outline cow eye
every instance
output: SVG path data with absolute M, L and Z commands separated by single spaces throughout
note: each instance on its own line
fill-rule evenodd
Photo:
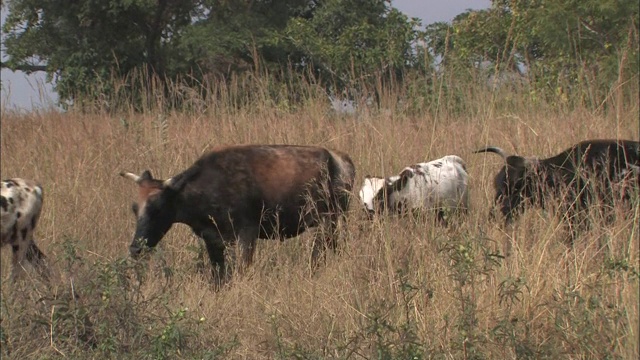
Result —
M 131 209 L 135 216 L 136 215 L 137 217 L 138 211 L 139 208 L 137 203 L 132 203 Z

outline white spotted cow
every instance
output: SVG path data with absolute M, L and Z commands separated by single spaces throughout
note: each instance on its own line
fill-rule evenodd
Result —
M 24 260 L 32 264 L 41 275 L 47 280 L 48 272 L 45 262 L 45 257 L 41 250 L 36 246 L 33 235 L 41 212 L 43 201 L 43 192 L 42 187 L 32 180 L 14 178 L 1 181 L 1 195 L 0 200 L 1 210 L 0 214 L 1 220 L 1 246 L 10 245 L 13 251 L 11 280 L 15 281 L 23 271 Z
M 398 176 L 387 178 L 384 182 L 374 179 L 369 183 L 376 184 L 371 189 L 378 189 L 370 202 L 373 213 L 402 213 L 418 210 L 436 210 L 437 218 L 446 225 L 445 214 L 449 212 L 458 211 L 466 212 L 469 206 L 468 183 L 468 174 L 463 159 L 455 155 L 448 155 L 439 159 L 406 167 Z

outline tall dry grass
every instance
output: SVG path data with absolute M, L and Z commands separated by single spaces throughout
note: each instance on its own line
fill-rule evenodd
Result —
M 396 99 L 416 94 L 403 88 L 382 99 L 383 110 L 362 108 L 355 116 L 339 116 L 328 110 L 328 102 L 309 85 L 305 100 L 296 109 L 271 100 L 264 83 L 257 83 L 263 100 L 250 107 L 232 106 L 240 84 L 218 90 L 219 99 L 193 98 L 192 113 L 169 113 L 151 105 L 142 112 L 82 113 L 35 112 L 27 114 L 2 112 L 0 164 L 3 178 L 16 176 L 37 179 L 45 189 L 44 210 L 36 233 L 38 244 L 48 256 L 56 275 L 49 286 L 34 277 L 15 285 L 2 281 L 0 342 L 3 358 L 190 358 L 277 359 L 302 358 L 406 359 L 410 358 L 493 359 L 497 358 L 636 359 L 639 354 L 639 296 L 638 201 L 630 212 L 621 207 L 613 224 L 594 219 L 595 224 L 571 249 L 566 245 L 564 228 L 553 214 L 532 208 L 510 229 L 488 221 L 493 176 L 501 162 L 497 156 L 471 154 L 474 149 L 491 143 L 518 154 L 548 156 L 586 138 L 638 138 L 638 103 L 608 111 L 535 103 L 525 91 L 503 91 L 471 85 L 457 92 L 465 101 L 455 104 L 447 96 L 434 92 L 439 102 L 419 107 L 416 98 Z M 133 185 L 117 175 L 122 170 L 139 173 L 146 168 L 161 179 L 180 172 L 213 145 L 243 143 L 280 143 L 320 145 L 349 152 L 357 167 L 357 185 L 366 174 L 391 174 L 411 163 L 455 153 L 468 161 L 472 209 L 468 218 L 447 229 L 433 226 L 430 218 L 386 218 L 366 222 L 354 198 L 339 253 L 329 255 L 325 265 L 312 275 L 307 274 L 310 234 L 284 241 L 259 241 L 253 267 L 219 291 L 212 289 L 200 242 L 185 226 L 176 225 L 163 240 L 149 262 L 134 263 L 127 257 L 135 222 L 129 207 L 136 192 Z M 9 278 L 10 250 L 2 251 L 2 280 Z

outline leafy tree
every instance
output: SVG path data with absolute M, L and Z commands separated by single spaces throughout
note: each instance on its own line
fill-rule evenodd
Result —
M 186 51 L 195 52 L 195 56 L 198 60 L 198 66 L 204 73 L 228 75 L 232 71 L 240 71 L 250 69 L 262 63 L 267 67 L 286 65 L 295 49 L 285 49 L 275 40 L 286 27 L 289 20 L 293 18 L 305 19 L 312 17 L 319 1 L 313 0 L 280 0 L 240 1 L 208 0 L 203 3 L 208 15 L 194 22 L 186 33 L 185 40 L 180 48 Z
M 142 72 L 142 86 L 151 79 L 193 79 L 194 83 L 209 75 L 219 75 L 224 78 L 231 73 L 266 68 L 277 72 L 290 66 L 294 72 L 304 72 L 318 78 L 344 79 L 371 75 L 376 71 L 386 71 L 392 75 L 415 62 L 412 44 L 417 37 L 417 19 L 410 20 L 384 0 L 267 0 L 241 1 L 215 0 L 87 0 L 73 1 L 15 0 L 8 3 L 9 14 L 3 29 L 8 60 L 3 66 L 26 71 L 47 71 L 50 80 L 55 79 L 57 92 L 62 100 L 84 97 L 96 98 L 117 88 L 115 81 Z M 130 94 L 143 93 L 145 89 L 130 88 Z
M 21 0 L 8 2 L 9 13 L 3 28 L 6 50 L 9 60 L 4 66 L 29 72 L 46 69 L 50 80 L 55 78 L 57 91 L 61 99 L 73 99 L 75 95 L 91 93 L 92 86 L 98 83 L 107 84 L 115 76 L 124 76 L 134 69 L 144 66 L 149 73 L 163 76 L 175 74 L 181 68 L 175 66 L 175 59 L 180 56 L 173 44 L 180 41 L 181 34 L 200 10 L 198 1 L 166 0 L 104 0 L 64 1 Z
M 484 62 L 489 62 L 493 69 L 517 72 L 524 68 L 534 87 L 554 95 L 579 89 L 586 92 L 577 98 L 590 98 L 589 103 L 595 104 L 600 102 L 623 73 L 633 77 L 638 75 L 638 2 L 613 0 L 492 0 L 492 8 L 483 10 L 469 10 L 457 16 L 451 24 L 435 23 L 426 29 L 427 46 L 435 57 L 446 57 L 444 64 L 451 66 L 477 67 Z
M 308 68 L 320 78 L 330 80 L 341 88 L 353 80 L 363 80 L 373 75 L 386 74 L 398 79 L 405 69 L 418 66 L 420 58 L 414 48 L 421 37 L 421 32 L 417 30 L 421 23 L 415 18 L 411 19 L 393 7 L 386 0 L 326 0 L 319 5 L 311 18 L 294 18 L 289 23 L 281 39 L 302 55 L 297 60 L 296 65 L 302 68 Z

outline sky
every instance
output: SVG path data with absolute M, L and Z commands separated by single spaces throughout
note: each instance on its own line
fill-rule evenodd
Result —
M 3 68 L 0 75 L 2 85 L 0 91 L 0 106 L 12 109 L 26 111 L 49 107 L 55 107 L 57 97 L 51 84 L 47 83 L 45 73 L 39 72 L 28 75 L 20 71 L 14 72 Z M 491 0 L 393 0 L 392 5 L 410 17 L 421 18 L 423 26 L 434 22 L 443 21 L 449 22 L 457 15 L 468 9 L 479 9 L 488 8 L 491 4 Z M 3 25 L 6 14 L 6 10 L 2 9 L 1 19 Z M 4 47 L 2 53 L 4 61 Z

